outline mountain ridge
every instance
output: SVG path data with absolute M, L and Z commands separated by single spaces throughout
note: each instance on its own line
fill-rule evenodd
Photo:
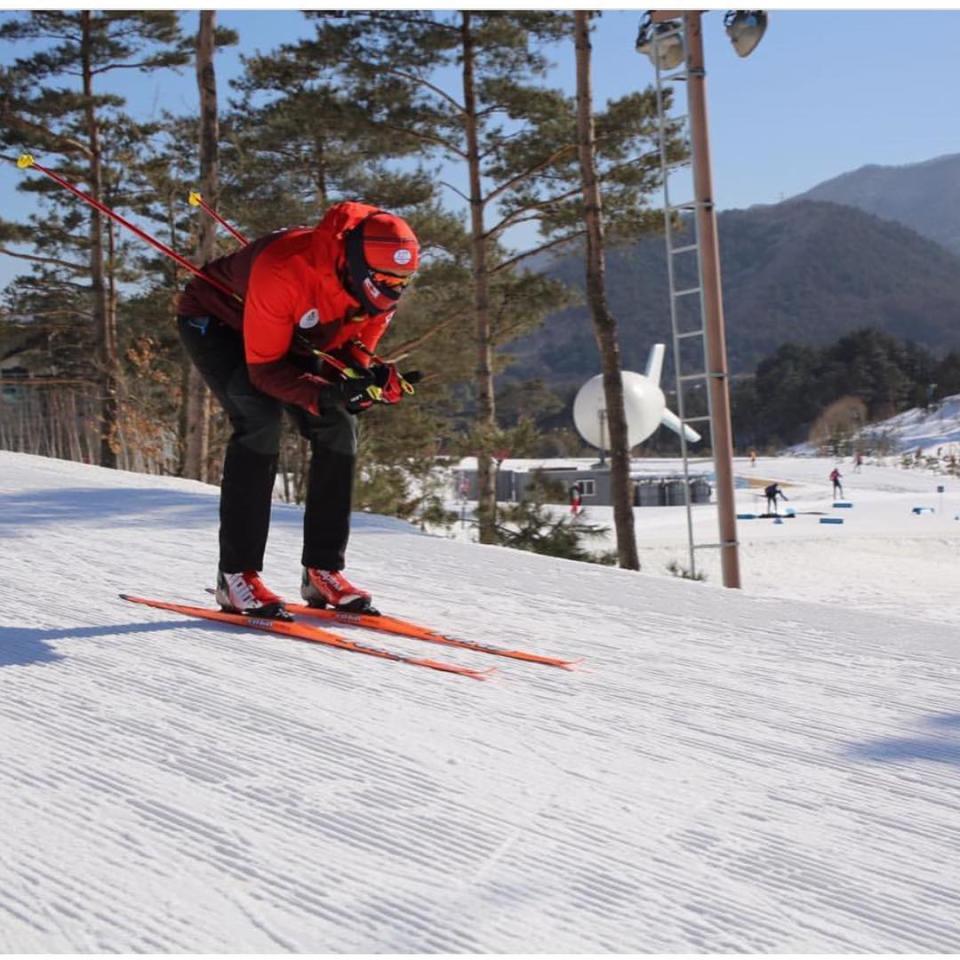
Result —
M 758 362 L 788 340 L 820 346 L 858 328 L 874 327 L 942 354 L 957 345 L 956 320 L 960 315 L 960 256 L 911 228 L 852 206 L 798 197 L 777 204 L 720 212 L 718 219 L 728 354 L 732 374 L 752 373 Z M 671 341 L 664 238 L 660 233 L 607 251 L 607 288 L 611 309 L 618 320 L 624 369 L 642 369 L 650 344 Z M 531 371 L 554 385 L 580 382 L 599 371 L 599 359 L 587 308 L 582 303 L 551 314 L 541 328 L 514 344 L 511 351 L 517 362 L 508 376 L 522 380 Z M 584 292 L 582 256 L 578 249 L 556 257 L 542 272 Z M 696 285 L 693 263 L 678 270 L 677 286 Z
M 960 153 L 944 155 L 915 163 L 892 166 L 869 164 L 825 181 L 794 198 L 840 203 L 852 206 L 885 219 L 896 221 L 941 244 L 956 254 L 960 254 L 960 191 L 956 188 L 960 182 Z

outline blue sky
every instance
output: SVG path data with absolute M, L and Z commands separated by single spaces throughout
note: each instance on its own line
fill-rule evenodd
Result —
M 707 14 L 704 20 L 708 100 L 715 194 L 719 209 L 740 208 L 790 197 L 834 176 L 867 164 L 896 165 L 918 162 L 960 150 L 960 112 L 955 107 L 957 52 L 960 48 L 960 11 L 858 11 L 773 11 L 764 41 L 747 60 L 736 57 L 725 35 L 720 10 Z M 644 87 L 655 80 L 651 64 L 633 50 L 641 10 L 605 11 L 598 22 L 594 38 L 594 83 L 597 102 Z M 264 52 L 308 33 L 313 28 L 298 11 L 221 10 L 217 21 L 238 31 L 241 44 L 220 54 L 217 66 L 221 97 L 227 92 L 227 81 L 240 72 L 240 53 Z M 158 79 L 125 74 L 123 91 L 133 112 L 148 118 L 165 108 L 178 112 L 197 110 L 197 93 L 192 69 Z M 5 217 L 23 215 L 29 201 L 16 195 L 16 183 L 24 174 L 4 163 L 0 167 L 0 198 Z M 573 48 L 564 44 L 549 51 L 556 65 L 550 81 L 573 90 Z M 0 287 L 24 264 L 0 255 Z M 0 62 L 10 62 L 16 54 L 11 44 L 0 44 Z M 184 29 L 195 29 L 197 11 L 183 13 Z

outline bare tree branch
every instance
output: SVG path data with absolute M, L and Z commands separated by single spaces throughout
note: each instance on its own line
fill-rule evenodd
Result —
M 453 106 L 456 111 L 462 115 L 466 109 L 453 97 L 441 88 L 419 76 L 394 68 L 390 68 L 388 72 L 412 82 L 425 87 L 430 90 Z
M 28 131 L 59 142 L 68 146 L 74 150 L 82 153 L 88 157 L 92 157 L 92 152 L 89 147 L 81 142 L 54 132 L 43 126 L 28 120 L 16 114 L 12 111 L 4 110 L 0 114 L 0 118 L 11 127 Z
M 5 254 L 15 258 L 64 267 L 79 273 L 83 273 L 89 269 L 88 265 L 81 265 L 54 258 L 43 257 L 16 252 L 0 245 L 0 254 Z
M 96 75 L 108 72 L 117 69 L 138 69 L 155 64 L 151 59 L 137 63 L 125 63 L 109 64 L 102 67 L 91 69 L 91 74 Z
M 439 145 L 462 159 L 466 159 L 467 154 L 462 150 L 450 142 L 442 138 L 405 127 L 397 126 L 387 123 L 381 122 L 372 125 L 398 133 L 410 136 L 422 141 L 433 143 Z
M 524 252 L 515 256 L 491 269 L 489 273 L 494 274 L 502 270 L 507 269 L 524 260 L 530 257 L 565 243 L 583 235 L 586 232 L 584 228 L 555 239 L 530 250 Z
M 551 155 L 492 190 L 486 197 L 487 203 L 499 195 L 549 166 L 565 154 L 575 149 L 575 145 L 567 144 L 555 151 Z
M 579 188 L 572 188 L 563 193 L 533 204 L 528 204 L 513 211 L 502 219 L 499 223 L 485 232 L 484 238 L 488 239 L 497 235 L 509 227 L 533 218 L 525 218 L 521 216 L 536 209 L 541 209 L 562 201 L 579 193 Z
M 446 187 L 451 190 L 465 200 L 465 201 L 470 202 L 470 197 L 464 193 L 456 187 L 449 183 L 442 180 L 438 181 L 439 185 Z
M 428 340 L 457 320 L 464 318 L 469 315 L 461 311 L 435 323 L 424 332 L 397 345 L 391 352 L 390 356 L 386 358 L 388 362 L 396 362 L 405 357 Z

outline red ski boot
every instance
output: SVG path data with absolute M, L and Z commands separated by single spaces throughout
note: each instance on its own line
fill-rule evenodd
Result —
M 321 608 L 328 605 L 336 609 L 351 612 L 378 615 L 379 611 L 372 606 L 370 593 L 353 586 L 340 571 L 330 571 L 304 567 L 301 586 L 301 596 L 308 605 Z

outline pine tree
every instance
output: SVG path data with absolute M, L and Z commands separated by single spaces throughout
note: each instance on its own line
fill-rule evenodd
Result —
M 25 152 L 40 152 L 47 166 L 58 167 L 68 179 L 81 181 L 92 198 L 104 202 L 108 190 L 110 142 L 108 135 L 122 127 L 117 122 L 123 97 L 97 92 L 97 83 L 104 74 L 123 69 L 152 70 L 185 63 L 176 13 L 166 12 L 80 11 L 35 11 L 0 24 L 0 39 L 50 41 L 47 47 L 17 61 L 4 72 L 1 137 L 3 144 Z M 118 433 L 121 373 L 117 333 L 116 283 L 108 269 L 116 237 L 99 212 L 90 208 L 82 209 L 58 187 L 50 189 L 44 191 L 54 208 L 65 211 L 64 218 L 75 226 L 85 220 L 88 234 L 82 243 L 65 230 L 54 243 L 86 261 L 89 285 L 85 291 L 97 343 L 97 378 L 101 384 L 100 463 L 116 467 L 120 444 Z M 72 283 L 78 275 L 79 260 L 56 256 L 41 266 L 69 270 Z M 42 237 L 32 237 L 35 244 L 42 244 Z
M 284 45 L 268 53 L 244 58 L 244 75 L 232 85 L 239 94 L 225 126 L 224 168 L 228 179 L 223 188 L 231 213 L 257 235 L 282 226 L 316 222 L 330 204 L 343 199 L 361 200 L 386 209 L 409 212 L 434 201 L 435 187 L 430 176 L 420 169 L 398 171 L 389 161 L 418 153 L 416 143 L 386 139 L 371 128 L 362 104 L 356 101 L 345 87 L 341 72 L 358 24 L 352 24 L 332 38 L 322 36 Z
M 524 258 L 553 245 L 549 243 L 511 256 L 501 245 L 505 230 L 525 218 L 504 219 L 501 208 L 508 197 L 521 191 L 554 159 L 552 154 L 512 163 L 511 141 L 528 126 L 530 109 L 549 114 L 560 95 L 541 88 L 548 64 L 540 49 L 563 36 L 569 19 L 564 13 L 528 11 L 462 11 L 450 12 L 397 12 L 319 14 L 318 36 L 325 47 L 345 51 L 343 69 L 350 72 L 352 97 L 363 106 L 371 126 L 383 137 L 414 144 L 456 166 L 464 188 L 445 181 L 443 185 L 464 199 L 468 215 L 470 287 L 474 346 L 472 447 L 478 458 L 478 517 L 481 542 L 495 542 L 496 502 L 494 452 L 505 443 L 497 422 L 494 383 L 500 346 L 563 302 L 563 294 L 541 278 L 521 277 L 513 270 Z M 537 219 L 542 212 L 531 208 L 527 219 Z M 448 78 L 454 72 L 458 79 L 455 87 Z

